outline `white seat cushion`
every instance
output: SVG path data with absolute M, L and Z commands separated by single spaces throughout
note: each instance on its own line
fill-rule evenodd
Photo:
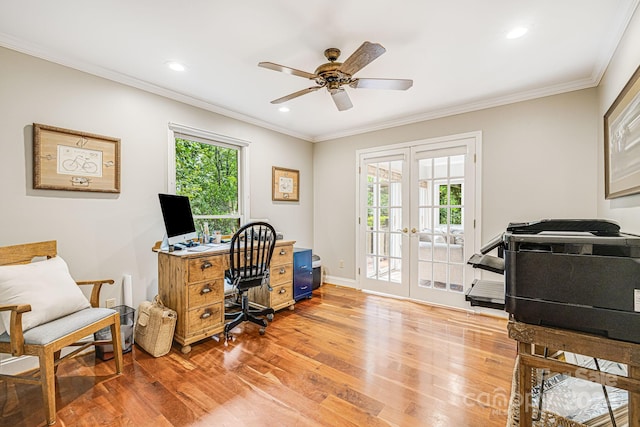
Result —
M 87 308 L 63 317 L 38 326 L 30 329 L 24 333 L 24 339 L 26 344 L 44 345 L 54 341 L 115 313 L 115 310 L 104 308 Z M 6 333 L 0 334 L 0 342 L 10 342 L 10 336 Z

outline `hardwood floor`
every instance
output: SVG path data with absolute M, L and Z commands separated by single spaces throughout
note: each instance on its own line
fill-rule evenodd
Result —
M 259 336 L 257 326 L 248 324 L 229 347 L 212 339 L 194 345 L 191 354 L 183 355 L 177 345 L 164 357 L 154 358 L 135 346 L 125 357 L 124 375 L 114 376 L 113 362 L 96 361 L 93 354 L 84 355 L 60 365 L 57 377 L 57 413 L 59 426 L 433 426 L 505 426 L 516 346 L 506 335 L 506 320 L 445 309 L 363 293 L 352 289 L 326 285 L 315 291 L 312 299 L 299 302 L 293 311 L 285 310 L 278 313 L 263 337 Z M 40 390 L 37 386 L 1 383 L 0 388 L 0 426 L 34 426 L 45 424 Z

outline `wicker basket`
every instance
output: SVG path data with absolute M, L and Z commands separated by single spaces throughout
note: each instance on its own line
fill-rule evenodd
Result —
M 135 343 L 154 357 L 160 357 L 170 352 L 177 319 L 177 314 L 174 310 L 167 308 L 156 295 L 153 302 L 145 301 L 141 303 L 138 309 L 138 319 L 135 330 Z

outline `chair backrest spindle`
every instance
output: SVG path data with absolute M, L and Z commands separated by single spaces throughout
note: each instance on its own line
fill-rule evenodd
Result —
M 244 226 L 236 232 L 232 238 L 230 248 L 230 269 L 229 274 L 232 283 L 236 285 L 240 291 L 241 290 L 256 286 L 261 285 L 268 276 L 269 272 L 269 266 L 275 246 L 275 231 L 271 225 L 263 222 L 255 222 Z

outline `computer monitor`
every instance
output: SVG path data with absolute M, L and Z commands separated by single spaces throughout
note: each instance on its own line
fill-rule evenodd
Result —
M 159 194 L 159 198 L 169 245 L 174 245 L 177 243 L 183 243 L 189 240 L 198 238 L 198 234 L 196 230 L 190 205 L 189 198 L 185 196 L 165 194 Z

